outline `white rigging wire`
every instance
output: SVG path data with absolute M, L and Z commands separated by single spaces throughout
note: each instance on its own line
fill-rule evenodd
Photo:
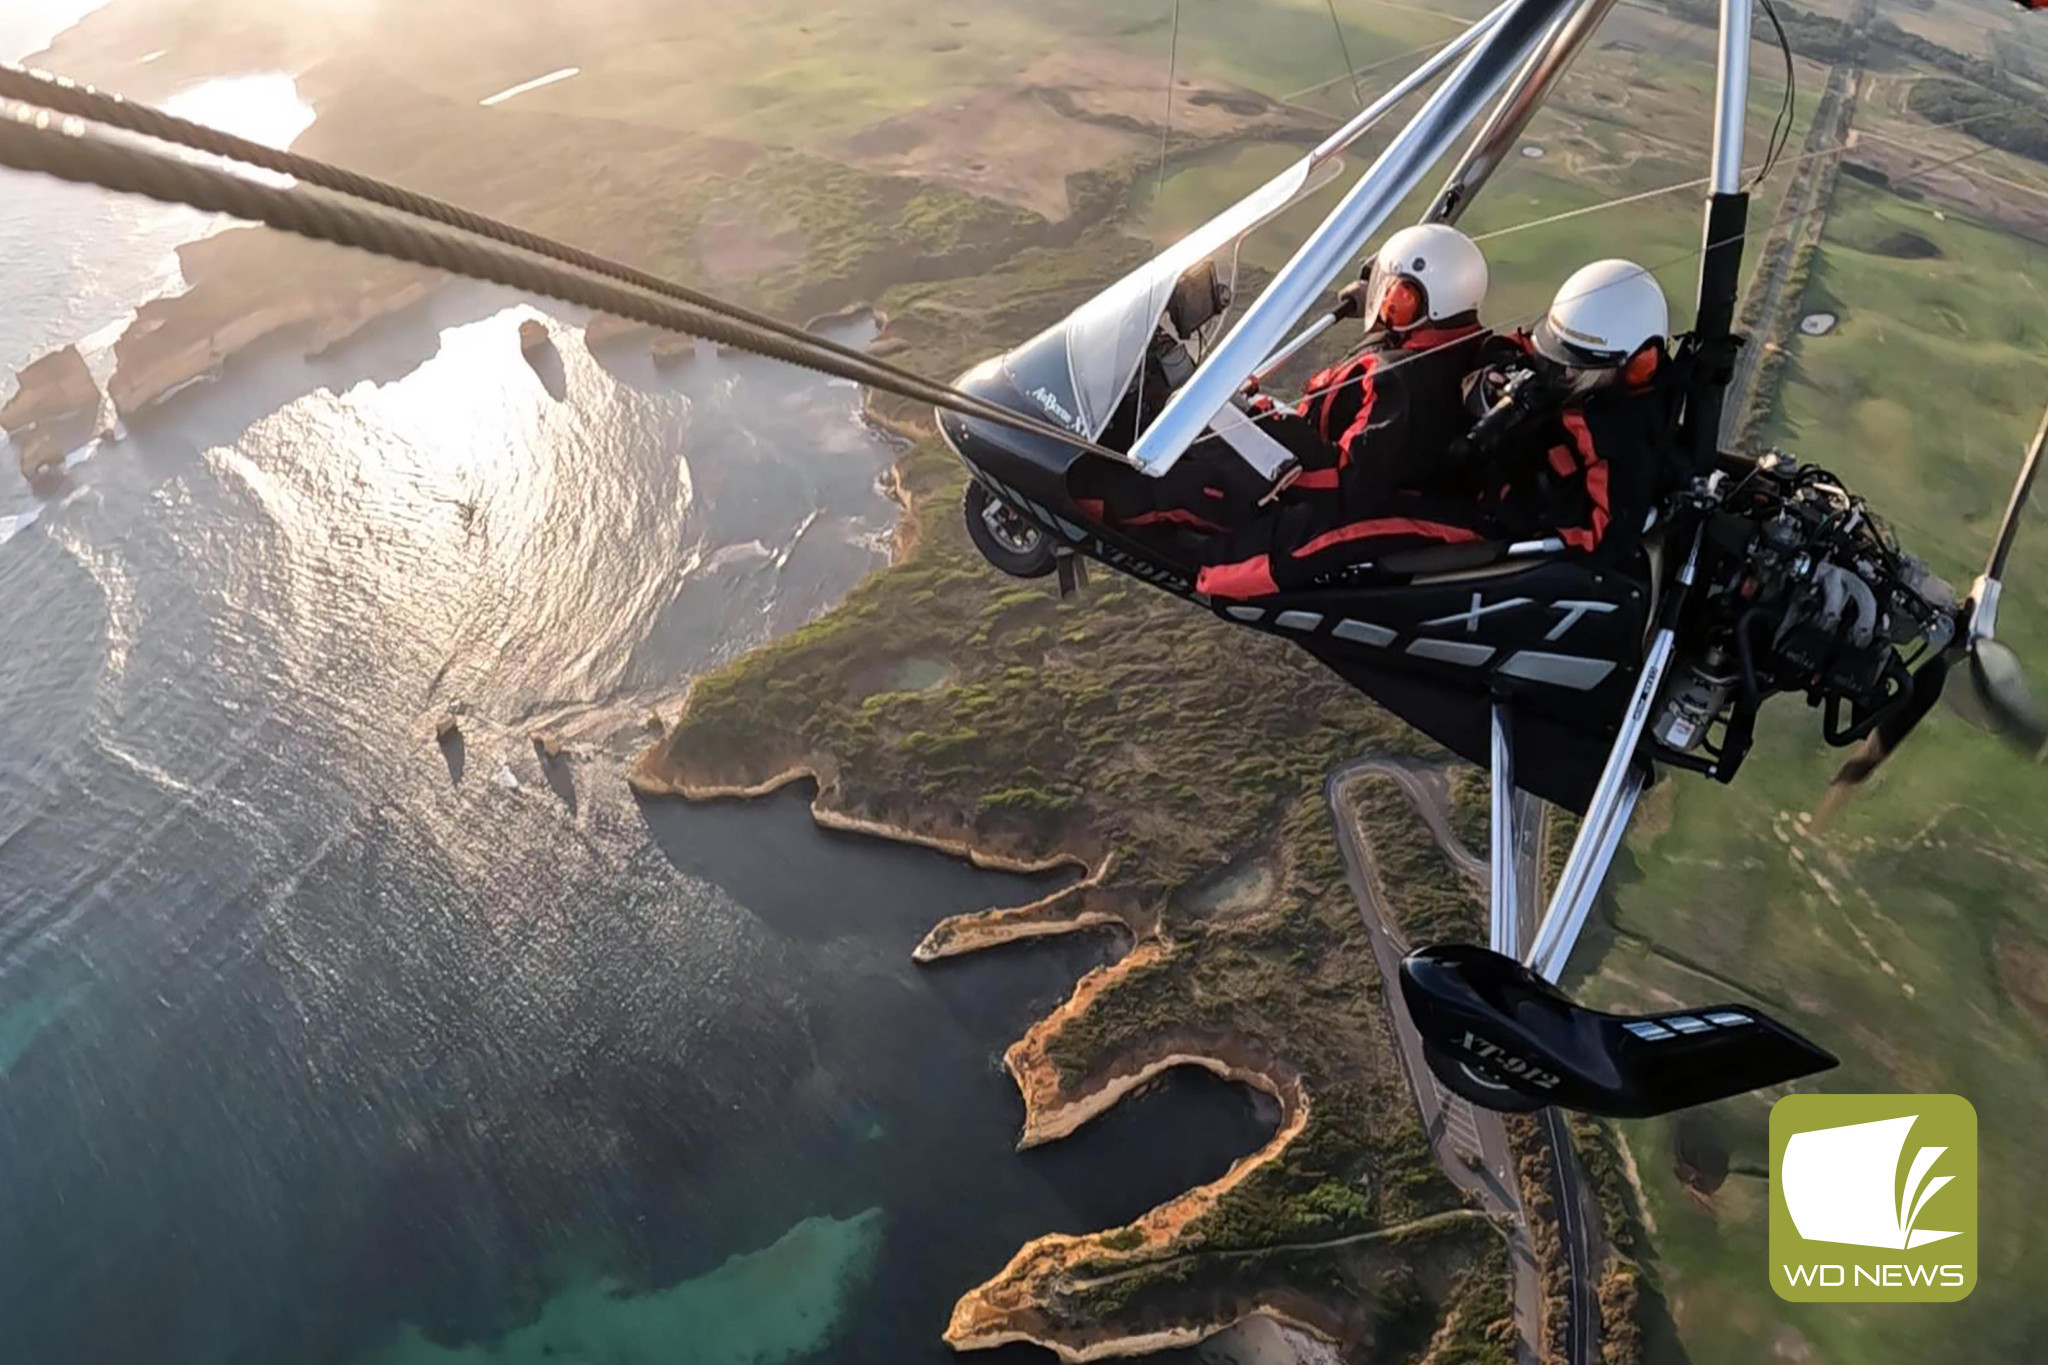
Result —
M 1703 177 L 1509 226 L 1473 238 L 1483 241 L 1696 187 L 1708 183 Z M 1704 243 L 1654 266 L 1643 267 L 1644 273 L 1655 277 L 1676 266 L 1692 261 L 1707 251 L 1753 235 L 1761 237 L 1803 216 L 1808 210 L 1796 208 L 1760 228 L 1750 228 L 1719 241 Z M 1405 352 L 1374 368 L 1371 376 L 1379 379 L 1407 364 L 1417 362 L 1440 351 L 1471 343 L 1468 336 L 1414 352 Z M 1987 143 L 1922 167 L 1889 183 L 1898 186 L 1997 149 Z M 1485 335 L 1511 334 L 1537 323 L 1558 300 L 1553 300 L 1540 310 L 1504 324 L 1489 325 L 1482 330 Z M 1804 152 L 1790 160 L 1796 162 L 1845 151 L 1854 144 L 1847 139 L 1840 143 Z M 2007 112 L 1999 109 L 1928 127 L 1927 132 L 1943 131 Z M 1277 403 L 1270 411 L 1252 414 L 1250 421 L 1268 421 L 1294 415 L 1293 409 Z M 1319 393 L 1363 383 L 1367 376 L 1359 374 Z M 1587 294 L 1625 282 L 1620 280 L 1586 290 Z
M 1342 26 L 1337 13 L 1334 0 L 1326 0 L 1326 7 L 1330 16 L 1346 71 L 1352 83 L 1355 99 L 1361 109 L 1365 107 L 1362 84 L 1359 78 L 1359 72 L 1352 60 Z
M 1160 148 L 1154 194 L 1155 208 L 1162 198 L 1167 177 L 1168 150 L 1172 127 L 1175 85 L 1177 78 L 1177 54 L 1181 9 L 1180 0 L 1174 0 L 1173 4 L 1164 118 L 1161 127 Z M 1141 353 L 1138 364 L 1132 427 L 1132 442 L 1138 441 L 1144 425 L 1144 399 L 1146 355 Z M 1154 296 L 1151 300 L 1151 316 L 1156 320 L 1163 302 Z M 1150 349 L 1152 337 L 1149 332 L 1140 343 L 1147 353 Z

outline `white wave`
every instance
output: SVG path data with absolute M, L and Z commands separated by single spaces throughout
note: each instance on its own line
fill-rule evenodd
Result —
M 198 788 L 146 759 L 101 737 L 98 744 L 103 753 L 158 787 L 194 799 L 202 794 Z
M 775 559 L 775 552 L 760 540 L 756 539 L 741 543 L 719 547 L 703 560 L 703 566 L 707 571 L 714 572 L 735 564 Z
M 103 444 L 101 438 L 95 437 L 83 445 L 65 455 L 61 463 L 61 468 L 67 472 L 84 463 L 99 451 Z
M 105 655 L 106 665 L 99 682 L 100 702 L 111 707 L 125 673 L 129 655 L 138 637 L 135 622 L 135 592 L 126 568 L 114 550 L 97 547 L 60 522 L 53 524 L 52 534 L 57 544 L 100 587 L 105 607 Z
M 785 567 L 798 545 L 810 529 L 816 522 L 821 514 L 819 509 L 812 509 L 799 524 L 789 542 L 775 558 L 774 566 L 778 572 Z
M 4 543 L 36 521 L 41 513 L 43 507 L 37 504 L 19 513 L 0 515 L 0 545 Z
M 220 377 L 220 371 L 218 367 L 190 377 L 168 388 L 150 402 L 152 406 L 165 403 L 175 396 L 193 387 L 212 383 Z

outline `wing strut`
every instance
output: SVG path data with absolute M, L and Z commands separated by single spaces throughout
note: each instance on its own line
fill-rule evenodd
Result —
M 1368 241 L 1489 99 L 1498 91 L 1574 0 L 1507 0 L 1483 37 L 1283 268 L 1204 363 L 1173 396 L 1130 450 L 1133 461 L 1154 475 L 1167 471 L 1283 340 L 1287 332 Z

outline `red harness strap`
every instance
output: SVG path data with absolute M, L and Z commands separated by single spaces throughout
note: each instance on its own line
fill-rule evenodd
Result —
M 1363 520 L 1341 526 L 1312 539 L 1289 553 L 1296 561 L 1347 543 L 1378 538 L 1401 538 L 1424 539 L 1446 544 L 1477 542 L 1485 538 L 1476 530 L 1423 519 L 1402 517 L 1383 517 Z M 1241 561 L 1204 567 L 1198 573 L 1196 590 L 1212 597 L 1239 599 L 1266 596 L 1281 591 L 1273 574 L 1271 555 L 1261 554 Z
M 1583 413 L 1567 411 L 1559 415 L 1576 448 L 1554 447 L 1549 453 L 1552 469 L 1562 477 L 1578 474 L 1590 505 L 1587 523 L 1584 527 L 1559 527 L 1559 535 L 1571 548 L 1588 552 L 1596 548 L 1604 536 L 1610 522 L 1609 467 L 1598 452 Z
M 1170 507 L 1155 510 L 1130 517 L 1123 524 L 1130 527 L 1139 527 L 1153 525 L 1179 525 L 1214 533 L 1221 533 L 1225 528 L 1189 509 Z
M 1370 518 L 1342 526 L 1311 539 L 1291 552 L 1294 558 L 1301 559 L 1342 544 L 1364 539 L 1400 536 L 1418 537 L 1448 544 L 1476 542 L 1484 538 L 1479 532 L 1471 529 L 1428 520 L 1400 517 Z

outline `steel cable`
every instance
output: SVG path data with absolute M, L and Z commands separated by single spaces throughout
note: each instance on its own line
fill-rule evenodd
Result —
M 318 160 L 268 147 L 58 78 L 9 67 L 0 69 L 0 107 L 0 164 L 264 223 L 274 228 L 532 292 L 859 382 L 903 397 L 1119 459 L 1124 458 L 1063 428 L 987 402 L 793 326 L 631 267 Z M 121 144 L 92 132 L 91 123 L 280 173 L 327 193 L 263 185 L 223 168 L 193 163 L 146 146 Z

